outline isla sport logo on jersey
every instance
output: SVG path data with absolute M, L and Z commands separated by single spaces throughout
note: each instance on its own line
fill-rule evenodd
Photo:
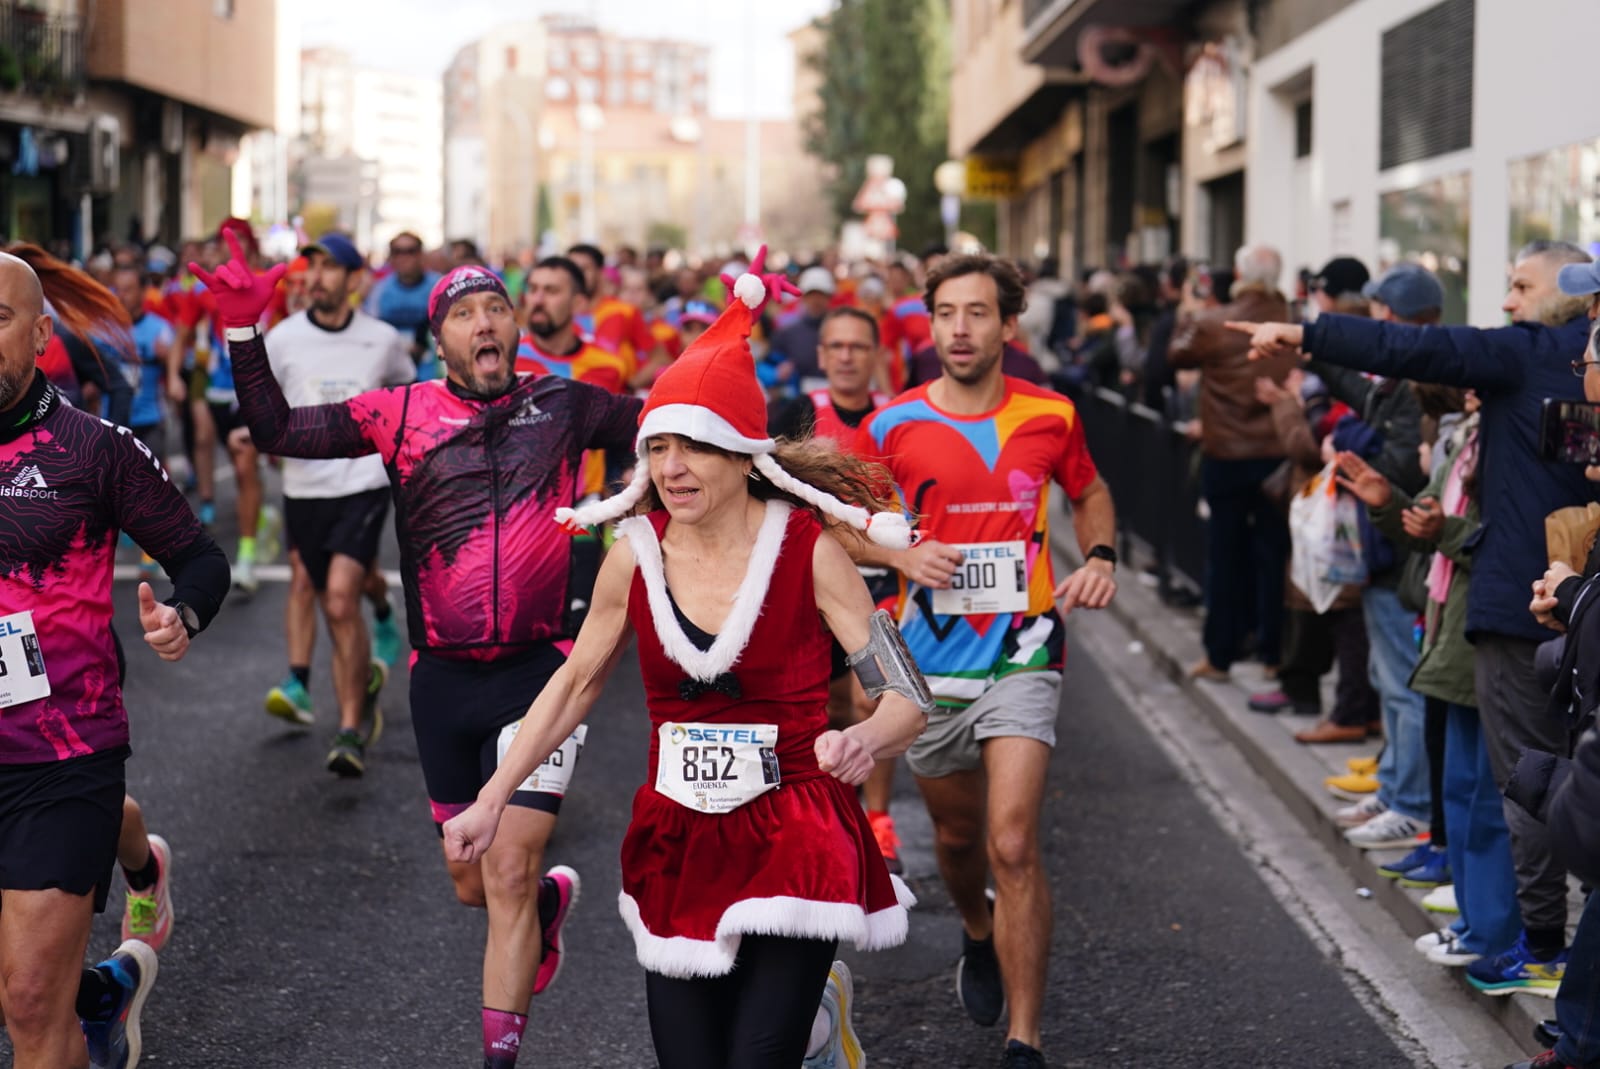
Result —
M 0 496 L 36 499 L 56 499 L 60 492 L 50 489 L 38 465 L 27 464 L 20 469 L 7 484 L 0 485 Z

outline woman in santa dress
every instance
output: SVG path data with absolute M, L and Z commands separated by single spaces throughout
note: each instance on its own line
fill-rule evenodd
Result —
M 826 711 L 832 638 L 850 652 L 868 647 L 874 603 L 840 540 L 822 536 L 824 520 L 853 525 L 881 544 L 905 546 L 910 533 L 898 512 L 871 513 L 840 498 L 881 506 L 882 472 L 821 442 L 778 445 L 765 434 L 766 408 L 746 342 L 754 316 L 781 283 L 745 274 L 734 288 L 739 299 L 659 378 L 641 415 L 635 480 L 617 497 L 556 517 L 578 527 L 623 517 L 571 656 L 534 702 L 507 754 L 474 806 L 445 825 L 446 851 L 462 862 L 484 854 L 511 792 L 581 723 L 631 636 L 636 635 L 652 727 L 648 782 L 638 790 L 622 851 L 621 912 L 644 968 L 652 1034 L 662 1069 L 792 1068 L 808 1056 L 820 1065 L 860 1066 L 862 1054 L 849 1025 L 849 972 L 833 958 L 840 940 L 871 950 L 904 941 L 911 894 L 889 874 L 854 793 L 878 760 L 902 753 L 921 732 L 926 716 L 911 699 L 891 690 L 872 717 L 841 731 L 829 729 Z

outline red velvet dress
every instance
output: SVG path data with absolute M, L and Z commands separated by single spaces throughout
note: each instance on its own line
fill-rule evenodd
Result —
M 715 977 L 731 971 L 744 933 L 849 940 L 862 950 L 903 943 L 907 928 L 906 909 L 914 900 L 904 885 L 890 876 L 853 789 L 817 768 L 813 742 L 825 730 L 831 642 L 815 603 L 811 554 L 821 528 L 811 513 L 771 502 L 745 581 L 709 658 L 685 636 L 665 587 L 658 542 L 669 518 L 664 510 L 619 524 L 639 562 L 629 600 L 652 727 L 668 722 L 777 724 L 781 785 L 727 813 L 694 811 L 655 790 L 660 738 L 652 731 L 647 783 L 638 790 L 621 854 L 620 912 L 634 935 L 639 961 L 648 970 L 675 977 Z M 689 662 L 703 682 L 729 670 L 738 682 L 736 699 L 723 691 L 683 686 L 692 676 L 680 662 Z M 759 573 L 771 569 L 763 596 Z

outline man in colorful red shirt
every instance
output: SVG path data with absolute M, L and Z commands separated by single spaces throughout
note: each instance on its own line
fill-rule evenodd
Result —
M 908 585 L 900 627 L 940 706 L 907 756 L 934 824 L 940 872 L 963 921 L 963 953 L 957 972 L 958 993 L 970 1018 L 991 1027 L 1010 1004 L 1006 1066 L 1044 1066 L 1038 1047 L 1051 925 L 1050 894 L 1039 851 L 1039 817 L 1059 711 L 1064 646 L 1060 610 L 1104 607 L 1115 593 L 1115 520 L 1111 496 L 1089 456 L 1077 411 L 1067 398 L 1003 374 L 1001 360 L 1026 299 L 1016 267 L 987 255 L 948 258 L 928 276 L 925 298 L 943 371 L 941 378 L 897 397 L 863 423 L 858 450 L 886 464 L 928 539 L 907 550 L 863 554 L 899 568 Z M 1085 564 L 1058 585 L 1052 577 L 1047 497 L 1052 480 L 1067 494 Z M 996 892 L 992 910 L 984 891 L 991 870 Z
M 621 357 L 627 365 L 628 386 L 645 386 L 666 363 L 664 350 L 650 331 L 639 309 L 616 296 L 614 284 L 605 278 L 605 261 L 603 252 L 594 245 L 578 244 L 568 250 L 567 257 L 579 266 L 585 278 L 585 289 L 590 301 L 589 313 L 578 322 L 599 346 Z M 647 376 L 641 377 L 641 369 L 649 368 Z

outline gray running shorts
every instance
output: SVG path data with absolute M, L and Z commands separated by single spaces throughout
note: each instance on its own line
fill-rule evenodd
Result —
M 912 745 L 905 756 L 912 773 L 922 778 L 935 778 L 981 767 L 981 741 L 997 737 L 1020 737 L 1036 739 L 1053 748 L 1056 740 L 1055 725 L 1059 709 L 1061 674 L 1056 671 L 1028 671 L 1006 676 L 992 684 L 977 700 L 961 711 L 934 711 L 923 734 Z

